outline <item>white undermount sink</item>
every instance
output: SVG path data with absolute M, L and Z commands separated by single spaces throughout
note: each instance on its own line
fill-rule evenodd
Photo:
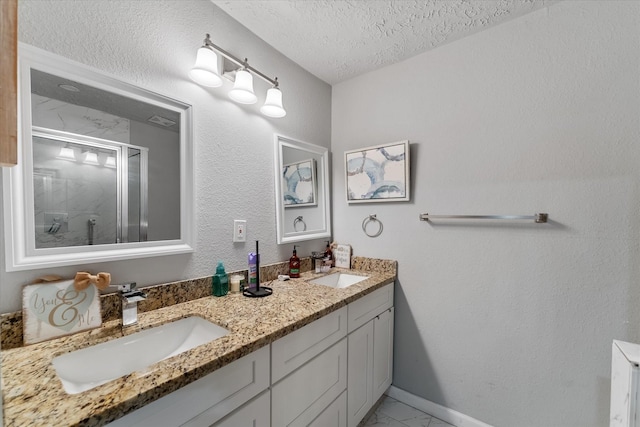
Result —
M 76 394 L 93 388 L 136 371 L 143 370 L 153 364 L 229 334 L 228 330 L 197 316 L 192 316 L 159 326 L 148 329 L 117 339 L 61 355 L 53 359 L 53 365 L 58 376 L 61 380 L 65 391 L 70 394 Z
M 328 286 L 335 288 L 345 288 L 352 285 L 360 282 L 364 280 L 368 279 L 368 276 L 362 276 L 345 273 L 334 273 L 328 275 L 317 278 L 309 281 L 310 283 L 323 285 Z

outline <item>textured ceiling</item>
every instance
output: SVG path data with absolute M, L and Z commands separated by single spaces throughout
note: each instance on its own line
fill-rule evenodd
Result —
M 402 60 L 473 33 L 548 5 L 558 0 L 429 0 L 425 1 L 357 0 L 210 0 L 216 5 L 283 54 L 324 81 L 334 84 L 358 75 Z

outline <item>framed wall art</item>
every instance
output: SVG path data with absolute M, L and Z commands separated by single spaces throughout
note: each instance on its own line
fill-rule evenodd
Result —
M 316 167 L 314 158 L 301 161 L 283 165 L 282 178 L 283 200 L 285 208 L 309 206 L 317 205 Z
M 396 142 L 345 152 L 346 184 L 347 203 L 410 201 L 410 166 L 409 140 Z

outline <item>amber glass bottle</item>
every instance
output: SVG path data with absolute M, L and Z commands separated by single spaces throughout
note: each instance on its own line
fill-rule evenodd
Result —
M 289 261 L 289 274 L 290 278 L 299 278 L 300 276 L 300 260 L 297 255 L 296 247 L 294 244 L 293 253 L 293 254 Z

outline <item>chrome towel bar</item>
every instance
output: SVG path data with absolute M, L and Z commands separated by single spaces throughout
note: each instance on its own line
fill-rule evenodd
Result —
M 533 215 L 459 215 L 434 215 L 425 213 L 420 215 L 420 220 L 424 221 L 428 221 L 432 219 L 474 219 L 505 220 L 532 220 L 536 223 L 546 223 L 548 219 L 548 213 L 537 213 Z

